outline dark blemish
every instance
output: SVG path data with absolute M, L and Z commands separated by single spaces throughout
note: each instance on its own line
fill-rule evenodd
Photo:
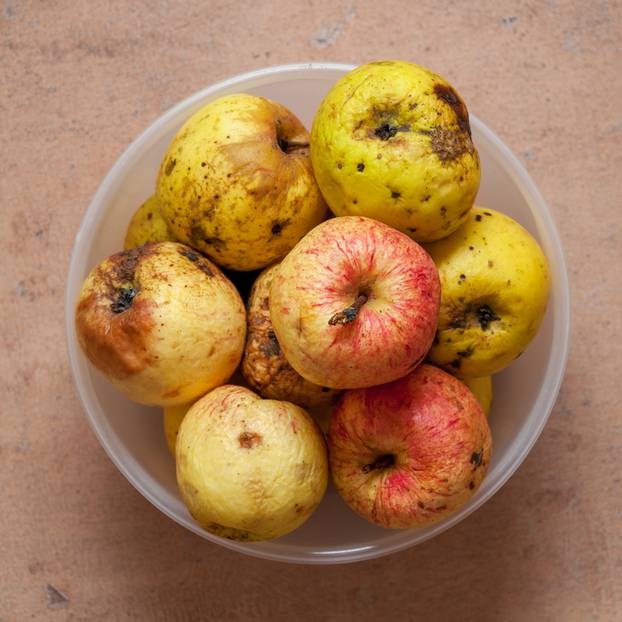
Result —
M 471 345 L 464 350 L 459 351 L 458 350 L 457 355 L 461 357 L 469 357 L 473 354 L 474 350 L 474 349 Z
M 180 253 L 183 257 L 184 256 L 190 260 L 190 261 L 195 262 L 199 259 L 198 255 L 192 251 L 189 251 L 181 250 Z
M 449 85 L 437 83 L 434 87 L 434 91 L 437 97 L 449 105 L 454 111 L 458 125 L 461 131 L 467 133 L 470 139 L 471 134 L 469 122 L 468 112 L 466 107 L 454 89 Z
M 511 284 L 511 280 L 507 280 L 507 285 L 510 286 Z
M 487 264 L 489 268 L 492 268 L 494 264 L 492 260 L 488 260 Z
M 466 280 L 466 275 L 464 274 L 460 274 L 459 277 L 460 281 L 462 281 Z
M 395 463 L 395 456 L 392 454 L 385 454 L 379 456 L 371 463 L 363 465 L 362 470 L 364 473 L 368 473 L 374 470 L 386 469 L 392 467 Z
M 202 238 L 205 243 L 212 246 L 218 250 L 223 249 L 226 245 L 225 241 L 219 238 L 215 237 L 204 237 L 206 238 Z
M 338 164 L 337 162 L 337 167 L 338 169 L 342 169 L 343 165 L 340 161 Z
M 463 316 L 459 318 L 455 319 L 450 322 L 449 325 L 450 328 L 465 328 L 466 326 L 466 322 Z
M 168 161 L 165 168 L 165 174 L 166 176 L 170 176 L 176 164 L 176 159 L 174 159 Z
M 357 202 L 357 199 L 353 199 L 352 202 L 353 204 L 357 204 L 358 200 Z
M 276 223 L 278 224 L 273 225 L 271 229 L 271 233 L 274 235 L 276 235 L 280 234 L 282 229 L 282 225 L 280 223 Z
M 218 200 L 220 197 L 220 195 L 218 194 L 214 194 L 213 196 L 214 200 Z
M 367 302 L 368 298 L 367 294 L 361 293 L 353 303 L 343 310 L 336 313 L 327 321 L 330 326 L 349 324 L 355 320 L 362 306 Z
M 395 199 L 396 199 L 401 197 L 401 193 L 396 191 L 392 191 L 391 193 L 391 197 Z
M 327 387 L 321 387 L 320 391 L 325 393 L 330 391 L 331 389 Z
M 454 359 L 449 363 L 451 367 L 452 367 L 456 369 L 460 368 L 461 364 L 462 361 L 459 359 Z
M 410 103 L 408 107 L 410 109 L 408 110 L 413 110 L 417 108 L 418 106 L 418 104 L 413 102 L 414 103 Z
M 418 501 L 418 506 L 420 509 L 424 509 L 425 507 L 426 506 L 422 503 L 424 502 Z
M 413 232 L 413 233 L 417 231 L 417 228 L 415 227 L 411 227 L 407 229 L 409 230 L 407 231 Z
M 271 330 L 266 333 L 266 342 L 260 344 L 259 349 L 267 356 L 278 356 L 281 351 L 280 346 L 278 340 L 274 331 Z
M 482 213 L 484 213 L 484 214 L 488 216 L 492 216 L 492 213 L 486 211 Z
M 470 490 L 473 490 L 475 487 L 475 485 L 473 481 L 470 481 L 468 486 Z
M 438 511 L 445 510 L 447 507 L 447 505 L 441 505 L 443 506 L 439 506 L 435 509 Z
M 396 135 L 398 131 L 398 127 L 388 123 L 384 123 L 374 129 L 374 135 L 384 141 L 388 140 Z
M 365 168 L 365 167 L 364 163 L 358 163 L 357 165 L 357 169 L 359 172 L 363 172 Z
M 150 211 L 147 216 L 147 220 L 151 220 L 153 215 Z
M 433 151 L 443 163 L 448 161 L 457 159 L 466 153 L 472 154 L 474 150 L 473 144 L 469 134 L 458 130 L 447 129 L 440 126 L 436 126 L 430 130 L 420 130 L 419 133 L 430 137 L 430 144 Z
M 478 215 L 475 215 L 475 221 L 480 222 L 482 220 L 482 216 L 480 214 L 476 214 Z
M 473 246 L 469 246 L 469 250 L 472 250 L 470 251 L 474 250 L 474 247 Z
M 253 432 L 244 432 L 239 435 L 238 440 L 241 448 L 250 449 L 256 447 L 262 443 L 262 438 L 260 434 Z
M 470 461 L 474 466 L 476 468 L 480 467 L 483 463 L 483 449 L 482 449 L 478 452 L 474 452 L 471 456 Z
M 47 606 L 52 609 L 64 607 L 69 603 L 69 598 L 63 593 L 52 585 L 48 584 L 45 587 L 47 598 Z
M 231 173 L 227 173 L 227 178 L 229 178 L 233 175 Z
M 195 266 L 203 272 L 209 277 L 213 277 L 214 273 L 211 269 L 209 263 L 205 258 L 198 254 L 190 250 L 183 250 L 183 249 L 179 251 L 181 255 L 185 257 L 195 264 Z
M 444 217 L 446 216 L 447 208 L 444 206 L 443 205 L 440 209 L 440 213 L 442 217 Z
M 377 154 L 376 159 L 380 160 L 381 158 L 382 160 L 382 154 L 378 153 L 380 154 Z
M 123 288 L 119 289 L 117 295 L 117 299 L 111 303 L 111 309 L 114 313 L 118 314 L 123 312 L 127 310 L 131 307 L 133 300 L 138 293 L 136 289 L 132 287 L 127 288 Z
M 423 201 L 421 202 L 428 202 L 431 197 L 432 196 L 428 194 L 428 195 L 423 196 L 421 200 Z
M 489 305 L 485 304 L 476 309 L 476 315 L 482 329 L 483 330 L 487 330 L 491 322 L 496 321 L 500 319 L 491 308 Z

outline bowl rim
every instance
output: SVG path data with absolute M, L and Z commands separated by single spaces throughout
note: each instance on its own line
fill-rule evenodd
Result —
M 471 125 L 502 156 L 498 162 L 519 188 L 528 203 L 539 230 L 547 233 L 547 255 L 554 260 L 558 271 L 552 287 L 556 292 L 555 318 L 549 361 L 531 412 L 507 453 L 511 455 L 505 468 L 483 494 L 476 494 L 465 507 L 421 533 L 416 530 L 400 530 L 389 544 L 373 545 L 301 552 L 292 545 L 275 541 L 251 544 L 222 539 L 204 530 L 189 517 L 185 519 L 171 511 L 149 488 L 150 477 L 139 477 L 140 467 L 131 455 L 114 446 L 110 438 L 111 432 L 105 421 L 100 421 L 91 410 L 86 386 L 90 381 L 82 375 L 78 361 L 79 355 L 74 327 L 74 315 L 77 275 L 82 271 L 88 248 L 82 242 L 88 231 L 96 230 L 106 211 L 97 209 L 118 189 L 123 170 L 169 126 L 176 125 L 179 114 L 213 94 L 243 83 L 246 89 L 290 79 L 293 72 L 309 71 L 307 78 L 325 78 L 321 74 L 326 71 L 349 72 L 357 65 L 332 62 L 308 62 L 271 66 L 237 74 L 214 83 L 184 99 L 156 118 L 129 144 L 104 177 L 84 214 L 71 251 L 65 294 L 65 326 L 67 351 L 74 384 L 90 426 L 111 461 L 132 485 L 151 503 L 171 519 L 205 539 L 230 549 L 252 556 L 275 561 L 309 564 L 332 564 L 356 562 L 391 554 L 411 547 L 434 537 L 461 521 L 484 504 L 507 482 L 528 455 L 544 428 L 557 398 L 564 375 L 568 356 L 570 328 L 570 296 L 567 269 L 558 233 L 546 202 L 524 166 L 494 132 L 474 115 L 470 114 Z M 407 534 L 413 537 L 398 537 Z

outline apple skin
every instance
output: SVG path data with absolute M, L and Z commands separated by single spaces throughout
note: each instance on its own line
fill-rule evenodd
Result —
M 115 387 L 129 398 L 140 403 L 167 407 L 191 402 L 213 388 L 227 381 L 240 362 L 245 342 L 246 325 L 244 305 L 236 289 L 212 262 L 187 246 L 173 242 L 157 242 L 114 254 L 93 268 L 83 284 L 77 303 L 75 315 L 76 332 L 81 347 L 89 360 Z
M 486 417 L 475 397 L 461 381 L 437 368 L 423 363 L 413 372 L 400 380 L 380 386 L 345 392 L 332 414 L 328 438 L 330 466 L 334 484 L 339 493 L 352 509 L 374 524 L 388 528 L 402 528 L 425 527 L 453 513 L 466 503 L 477 490 L 487 471 L 491 454 L 491 436 Z
M 270 314 L 277 338 L 288 362 L 303 377 L 314 384 L 335 389 L 360 388 L 392 381 L 405 375 L 423 359 L 434 339 L 440 296 L 440 285 L 436 268 L 425 250 L 407 236 L 384 224 L 368 218 L 351 216 L 331 219 L 319 225 L 303 238 L 281 263 L 270 289 Z
M 263 399 L 245 387 L 225 385 L 210 392 L 192 406 L 181 423 L 176 446 L 176 474 L 181 495 L 190 513 L 200 525 L 211 533 L 234 540 L 249 541 L 272 539 L 286 534 L 303 524 L 319 505 L 326 489 L 328 478 L 327 452 L 323 434 L 311 417 L 305 410 L 289 402 Z
M 251 270 L 261 268 L 283 257 L 307 231 L 323 220 L 327 207 L 314 178 L 309 152 L 309 134 L 298 118 L 284 106 L 265 98 L 247 94 L 232 94 L 211 102 L 195 113 L 179 131 L 169 146 L 161 164 L 156 185 L 156 193 L 161 204 L 162 214 L 170 230 L 177 239 L 203 252 L 221 266 L 237 270 Z

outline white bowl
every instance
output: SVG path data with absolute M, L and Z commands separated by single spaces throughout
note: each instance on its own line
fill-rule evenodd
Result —
M 557 232 L 545 202 L 523 166 L 497 136 L 478 119 L 471 115 L 472 135 L 481 157 L 482 181 L 477 203 L 510 214 L 538 239 L 549 260 L 553 283 L 548 310 L 539 334 L 520 359 L 494 378 L 494 399 L 490 422 L 495 445 L 488 475 L 477 493 L 463 509 L 429 528 L 416 530 L 384 530 L 368 523 L 353 513 L 330 487 L 319 509 L 300 529 L 276 541 L 248 544 L 221 539 L 201 529 L 190 517 L 178 494 L 173 460 L 167 450 L 162 429 L 161 411 L 130 402 L 112 388 L 84 357 L 78 345 L 74 327 L 74 306 L 83 279 L 97 262 L 122 248 L 124 233 L 134 209 L 154 191 L 156 172 L 169 142 L 185 120 L 207 102 L 229 93 L 244 92 L 269 97 L 291 108 L 309 128 L 314 112 L 331 85 L 353 66 L 327 63 L 314 63 L 273 67 L 230 78 L 198 92 L 160 117 L 129 146 L 104 179 L 88 209 L 75 240 L 66 288 L 66 328 L 70 361 L 75 382 L 91 426 L 111 460 L 140 493 L 170 518 L 204 538 L 243 553 L 274 560 L 314 564 L 350 562 L 381 556 L 421 543 L 458 523 L 489 499 L 509 478 L 525 458 L 541 432 L 556 399 L 565 368 L 569 334 L 569 292 L 566 269 Z

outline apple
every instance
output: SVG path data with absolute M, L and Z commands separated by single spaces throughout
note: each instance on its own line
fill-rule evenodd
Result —
M 303 377 L 314 384 L 336 389 L 359 388 L 388 382 L 404 376 L 422 360 L 431 345 L 435 332 L 440 295 L 438 273 L 429 255 L 409 237 L 382 223 L 368 218 L 350 216 L 331 219 L 319 225 L 303 238 L 282 262 L 270 288 L 270 314 L 276 336 L 288 362 Z
M 262 97 L 245 94 L 233 94 L 212 101 L 197 112 L 184 124 L 171 143 L 162 161 L 157 180 L 156 193 L 161 204 L 162 214 L 170 230 L 177 239 L 203 252 L 223 267 L 239 270 L 250 270 L 264 267 L 282 258 L 304 234 L 324 218 L 326 206 L 314 178 L 309 152 L 309 134 L 297 117 L 284 106 Z
M 491 436 L 486 417 L 475 397 L 461 381 L 437 368 L 424 363 L 406 377 L 385 385 L 345 392 L 332 414 L 328 438 L 330 466 L 335 488 L 351 508 L 367 520 L 382 527 L 395 528 L 425 527 L 451 514 L 465 504 L 477 490 L 487 471 L 491 454 Z
M 159 201 L 155 195 L 150 197 L 137 209 L 133 215 L 126 231 L 123 248 L 126 249 L 134 248 L 151 242 L 170 241 L 176 241 L 174 237 L 168 228 L 161 213 Z
M 305 522 L 320 503 L 327 485 L 328 469 L 326 446 L 322 432 L 305 410 L 289 402 L 262 399 L 247 388 L 226 384 L 210 392 L 191 407 L 181 423 L 176 446 L 177 479 L 182 498 L 192 516 L 205 529 L 214 534 L 231 539 L 245 541 L 265 540 L 285 535 Z
M 329 91 L 315 115 L 311 133 L 311 155 L 317 182 L 328 205 L 336 215 L 359 215 L 375 218 L 400 230 L 418 241 L 430 241 L 446 237 L 465 220 L 477 193 L 480 181 L 479 157 L 472 140 L 467 107 L 458 93 L 444 78 L 425 68 L 410 62 L 386 60 L 362 65 L 342 77 Z
M 264 270 L 254 283 L 247 305 L 247 339 L 241 369 L 250 386 L 266 398 L 290 401 L 304 407 L 314 407 L 334 403 L 341 392 L 311 383 L 298 374 L 287 361 L 277 338 L 270 318 L 269 303 L 269 293 L 273 279 L 279 268 L 279 263 Z
M 530 233 L 510 217 L 494 210 L 476 206 L 472 210 L 466 222 L 449 237 L 426 246 L 439 271 L 442 292 L 437 335 L 429 356 L 430 362 L 461 378 L 488 376 L 501 371 L 520 355 L 537 334 L 546 310 L 550 286 L 550 278 L 546 257 Z
M 147 244 L 115 254 L 100 263 L 90 273 L 81 288 L 75 314 L 76 333 L 83 351 L 94 366 L 101 371 L 114 386 L 132 400 L 148 405 L 171 406 L 190 402 L 229 379 L 239 363 L 243 352 L 246 328 L 244 305 L 236 289 L 212 262 L 187 246 L 172 241 Z

